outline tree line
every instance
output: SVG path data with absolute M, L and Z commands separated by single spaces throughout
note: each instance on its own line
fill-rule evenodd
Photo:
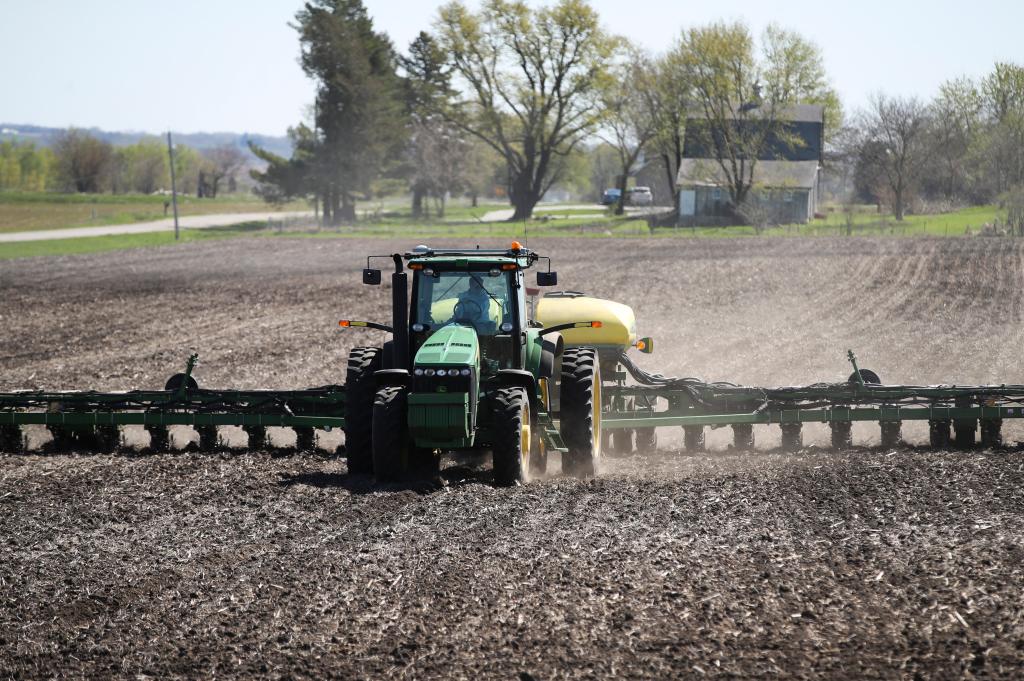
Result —
M 889 206 L 898 220 L 916 203 L 938 202 L 950 205 L 992 203 L 1020 193 L 1024 185 L 1024 66 L 1004 62 L 995 64 L 991 72 L 980 79 L 958 78 L 944 82 L 931 102 L 912 97 L 875 95 L 868 106 L 843 131 L 836 149 L 836 163 L 852 175 L 853 195 L 856 199 Z
M 413 215 L 444 208 L 445 196 L 495 194 L 506 197 L 515 209 L 512 220 L 528 219 L 540 198 L 553 187 L 569 185 L 598 191 L 613 180 L 622 189 L 641 165 L 657 160 L 678 209 L 675 185 L 687 138 L 711 150 L 732 209 L 740 219 L 754 190 L 758 163 L 771 149 L 804 144 L 785 118 L 793 104 L 818 104 L 825 110 L 825 173 L 836 178 L 838 198 L 886 204 L 899 218 L 915 202 L 940 198 L 948 203 L 989 202 L 1024 182 L 1024 83 L 1021 66 L 1003 62 L 979 82 L 961 78 L 944 84 L 934 102 L 878 94 L 864 110 L 846 114 L 826 72 L 820 48 L 801 34 L 773 25 L 756 36 L 742 22 L 716 22 L 683 30 L 672 48 L 657 56 L 602 28 L 597 12 L 583 0 L 560 0 L 539 8 L 517 0 L 485 0 L 477 11 L 456 0 L 440 7 L 431 30 L 421 32 L 402 54 L 374 24 L 359 0 L 309 0 L 296 15 L 303 70 L 316 82 L 316 97 L 307 120 L 288 131 L 296 151 L 287 159 L 252 146 L 267 168 L 253 173 L 259 193 L 272 202 L 304 196 L 318 202 L 328 223 L 354 220 L 356 200 L 389 193 L 410 191 Z
M 0 191 L 44 191 L 117 194 L 134 193 L 150 194 L 171 189 L 170 158 L 165 141 L 161 138 L 148 138 L 128 146 L 115 146 L 82 130 L 70 129 L 61 133 L 50 147 L 40 147 L 31 142 L 5 141 L 0 144 Z M 173 151 L 178 192 L 204 197 L 215 197 L 223 191 L 235 191 L 238 174 L 247 160 L 241 149 L 228 145 L 200 151 L 178 143 Z
M 833 122 L 841 117 L 838 97 L 828 83 L 818 48 L 798 34 L 771 26 L 758 43 L 742 23 L 718 23 L 688 30 L 669 53 L 656 57 L 602 28 L 597 12 L 583 0 L 558 0 L 555 4 L 536 8 L 512 0 L 487 0 L 477 12 L 456 0 L 440 8 L 432 31 L 421 31 L 402 56 L 373 24 L 360 0 L 309 0 L 296 16 L 303 70 L 317 83 L 316 97 L 309 121 L 288 131 L 297 151 L 287 160 L 253 146 L 253 152 L 268 163 L 266 170 L 253 173 L 259 193 L 271 201 L 307 196 L 319 202 L 328 223 L 354 220 L 354 201 L 401 185 L 411 191 L 413 215 L 422 213 L 425 201 L 461 192 L 475 197 L 495 185 L 514 207 L 513 221 L 529 218 L 541 197 L 557 184 L 588 184 L 586 175 L 615 178 L 622 188 L 642 159 L 660 158 L 670 188 L 682 158 L 686 122 L 691 112 L 700 112 L 711 128 L 724 129 L 735 114 L 758 119 L 758 135 L 726 135 L 722 165 L 729 177 L 734 201 L 741 205 L 749 190 L 755 164 L 741 162 L 744 157 L 756 158 L 759 146 L 782 133 L 778 117 L 791 102 L 822 103 Z M 757 100 L 756 112 L 736 105 Z

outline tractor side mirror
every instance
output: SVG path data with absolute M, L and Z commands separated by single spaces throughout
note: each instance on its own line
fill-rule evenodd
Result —
M 369 285 L 381 285 L 381 270 L 367 268 L 363 270 L 363 283 Z
M 537 274 L 537 282 L 538 286 L 553 286 L 557 285 L 557 272 L 551 271 L 546 272 L 540 271 Z
M 649 337 L 645 337 L 638 340 L 636 344 L 636 348 L 641 352 L 647 354 L 653 353 L 654 347 L 653 339 Z

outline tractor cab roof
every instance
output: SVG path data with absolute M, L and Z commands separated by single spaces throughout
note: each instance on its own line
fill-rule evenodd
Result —
M 537 254 L 514 241 L 510 249 L 435 249 L 425 246 L 420 246 L 404 254 L 403 258 L 407 260 L 409 268 L 415 270 L 427 268 L 438 270 L 481 270 L 493 268 L 510 269 L 522 269 L 529 268 L 541 257 Z

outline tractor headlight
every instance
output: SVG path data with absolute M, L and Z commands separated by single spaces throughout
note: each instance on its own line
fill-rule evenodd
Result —
M 500 325 L 500 330 L 505 333 L 511 332 L 513 327 L 512 323 L 508 322 L 505 322 Z
M 463 368 L 459 373 L 463 376 L 470 376 L 472 371 L 468 368 Z
M 414 376 L 423 376 L 424 374 L 424 369 L 420 368 L 415 368 L 413 372 Z
M 445 369 L 441 368 L 436 370 L 436 374 L 438 377 L 442 377 L 446 375 L 447 373 Z
M 426 376 L 430 377 L 434 376 L 436 372 L 435 371 L 434 369 L 426 369 L 425 372 L 424 372 Z

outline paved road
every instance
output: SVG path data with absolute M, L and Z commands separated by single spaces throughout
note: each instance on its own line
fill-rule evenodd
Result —
M 0 243 L 117 235 L 169 231 L 173 231 L 174 227 L 173 217 L 149 222 L 129 224 L 28 231 L 5 233 L 0 233 Z M 226 226 L 250 222 L 314 216 L 311 211 L 282 212 L 278 211 L 267 211 L 263 212 L 220 214 L 185 216 L 179 218 L 180 227 L 193 229 Z

